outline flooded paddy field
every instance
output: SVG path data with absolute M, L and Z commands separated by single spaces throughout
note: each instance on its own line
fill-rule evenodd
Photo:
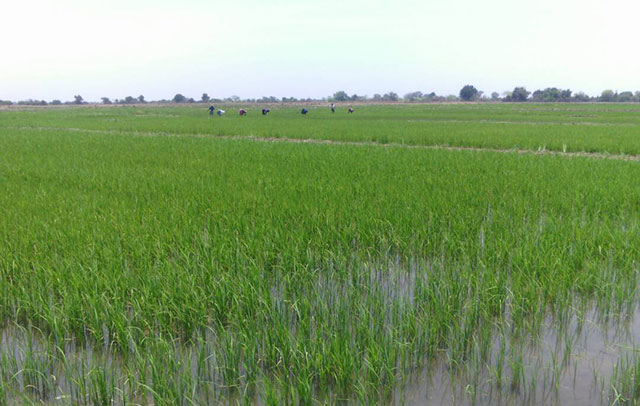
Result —
M 196 108 L 90 108 L 0 112 L 0 405 L 388 404 L 392 405 L 635 404 L 640 398 L 640 371 L 638 299 L 640 240 L 640 171 L 637 161 L 608 158 L 639 153 L 640 122 L 634 106 L 619 108 L 588 105 L 442 106 L 360 106 L 353 117 L 336 117 L 318 108 L 305 118 L 292 109 L 272 109 L 272 116 L 210 118 Z M 464 146 L 460 149 L 421 149 L 414 146 Z

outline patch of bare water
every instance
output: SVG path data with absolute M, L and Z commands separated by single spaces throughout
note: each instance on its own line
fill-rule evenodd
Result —
M 541 336 L 535 339 L 513 342 L 505 335 L 497 334 L 488 360 L 471 359 L 468 365 L 454 370 L 448 368 L 446 362 L 436 362 L 434 366 L 409 379 L 404 387 L 396 391 L 393 404 L 410 406 L 425 405 L 537 405 L 599 405 L 612 403 L 610 380 L 615 366 L 623 358 L 632 354 L 640 338 L 640 317 L 636 314 L 626 321 L 601 321 L 594 310 L 586 318 L 580 319 L 575 315 L 566 325 L 559 325 L 557 321 L 547 319 Z

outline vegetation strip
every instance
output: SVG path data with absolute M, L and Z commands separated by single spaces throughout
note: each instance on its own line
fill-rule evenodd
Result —
M 160 136 L 206 138 L 241 140 L 250 140 L 258 142 L 278 142 L 337 145 L 370 146 L 432 150 L 465 151 L 536 155 L 548 155 L 566 157 L 576 157 L 598 159 L 605 159 L 631 161 L 640 162 L 640 155 L 616 154 L 592 152 L 576 152 L 558 151 L 543 149 L 508 149 L 439 145 L 414 145 L 395 143 L 364 142 L 310 139 L 279 137 L 262 137 L 250 135 L 245 136 L 239 135 L 232 136 L 209 134 L 192 134 L 186 133 L 182 134 L 153 131 L 147 131 L 101 130 L 66 127 L 13 127 L 5 126 L 0 129 L 50 131 L 64 131 L 97 134 L 102 134 L 144 136 Z

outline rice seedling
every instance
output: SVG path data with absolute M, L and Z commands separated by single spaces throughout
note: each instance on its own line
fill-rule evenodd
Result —
M 567 397 L 563 391 L 569 376 L 591 323 L 608 331 L 620 325 L 635 326 L 640 250 L 640 168 L 636 162 L 544 155 L 406 148 L 395 144 L 431 145 L 436 144 L 619 153 L 637 153 L 638 118 L 616 106 L 602 111 L 593 106 L 526 106 L 446 106 L 363 107 L 351 121 L 314 110 L 303 120 L 290 109 L 274 109 L 270 117 L 211 118 L 194 108 L 80 109 L 0 112 L 0 315 L 5 324 L 0 341 L 0 404 L 23 400 L 51 404 L 95 405 L 100 404 L 412 404 L 409 387 L 419 387 L 426 398 L 477 404 L 534 404 Z M 604 395 L 605 403 L 634 399 L 632 362 L 623 363 L 604 373 L 616 395 Z M 256 141 L 248 136 L 387 142 L 387 146 Z M 633 333 L 614 338 L 615 343 L 632 344 Z M 425 376 L 447 383 L 439 393 Z M 575 109 L 592 116 L 574 118 Z M 227 140 L 219 135 L 246 136 Z M 622 350 L 611 355 L 614 365 Z

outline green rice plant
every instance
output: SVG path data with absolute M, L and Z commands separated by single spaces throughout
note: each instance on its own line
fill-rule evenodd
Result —
M 0 319 L 27 330 L 28 340 L 14 347 L 24 333 L 8 330 L 0 346 L 2 393 L 11 403 L 25 387 L 36 401 L 45 402 L 59 395 L 72 404 L 202 404 L 263 402 L 269 404 L 394 403 L 403 387 L 428 369 L 447 371 L 452 399 L 479 400 L 489 392 L 517 402 L 533 402 L 561 379 L 571 364 L 581 327 L 571 323 L 596 315 L 594 323 L 609 326 L 633 322 L 637 299 L 640 223 L 637 163 L 577 157 L 411 148 L 406 145 L 441 145 L 558 150 L 630 153 L 639 149 L 635 133 L 640 122 L 630 111 L 579 106 L 445 106 L 366 107 L 357 116 L 332 118 L 319 109 L 304 120 L 291 109 L 273 110 L 273 116 L 203 120 L 198 110 L 182 107 L 0 112 Z M 282 137 L 353 142 L 326 144 L 257 141 L 254 137 Z M 551 330 L 559 345 L 547 369 L 542 342 Z M 372 140 L 387 146 L 362 144 Z M 528 351 L 540 354 L 533 362 Z
M 614 366 L 608 397 L 609 403 L 613 405 L 636 405 L 640 400 L 640 359 L 636 350 L 629 356 L 622 357 L 618 363 Z

